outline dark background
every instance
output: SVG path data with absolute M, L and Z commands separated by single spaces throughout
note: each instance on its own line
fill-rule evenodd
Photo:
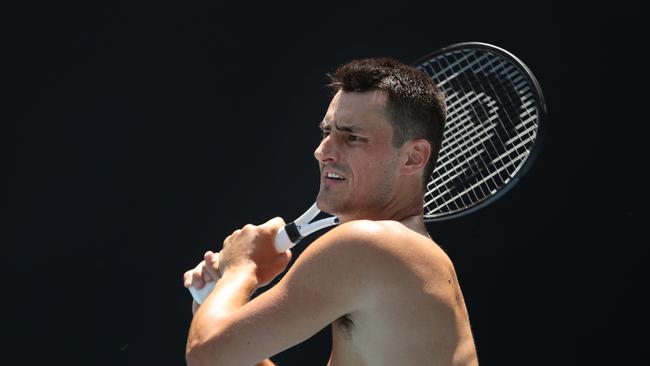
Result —
M 181 274 L 196 264 L 206 249 L 217 249 L 224 237 L 245 223 L 259 223 L 278 215 L 290 221 L 311 205 L 317 191 L 317 166 L 312 154 L 320 138 L 317 126 L 328 105 L 325 74 L 352 58 L 387 55 L 409 63 L 438 48 L 460 41 L 486 41 L 514 52 L 534 71 L 545 93 L 549 111 L 543 151 L 531 172 L 499 202 L 468 217 L 427 226 L 432 235 L 454 260 L 466 300 L 482 365 L 530 365 L 623 364 L 640 356 L 644 349 L 642 265 L 640 204 L 645 197 L 645 124 L 641 111 L 647 107 L 647 79 L 641 11 L 638 5 L 617 2 L 604 9 L 568 2 L 474 1 L 470 2 L 278 4 L 114 1 L 110 2 L 23 2 L 2 4 L 3 127 L 9 161 L 6 167 L 8 230 L 3 230 L 3 325 L 5 356 L 22 364 L 149 365 L 181 365 L 191 314 L 189 293 L 182 287 Z M 272 358 L 281 365 L 324 365 L 329 355 L 330 332 L 326 328 L 310 340 Z

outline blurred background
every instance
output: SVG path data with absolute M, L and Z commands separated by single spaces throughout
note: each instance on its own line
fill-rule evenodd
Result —
M 229 2 L 11 2 L 2 4 L 2 122 L 9 163 L 5 164 L 8 230 L 3 230 L 3 325 L 5 356 L 23 365 L 43 363 L 97 365 L 183 365 L 185 340 L 191 319 L 190 295 L 182 285 L 182 274 L 200 261 L 205 250 L 219 250 L 223 238 L 246 223 L 259 224 L 276 215 L 291 221 L 311 205 L 318 190 L 318 174 L 313 152 L 320 139 L 319 123 L 329 103 L 326 74 L 353 58 L 386 56 L 410 63 L 428 53 L 456 42 L 477 41 L 491 43 L 511 51 L 527 64 L 543 87 L 549 112 L 543 150 L 531 172 L 496 204 L 466 217 L 427 226 L 432 236 L 454 261 L 467 304 L 481 365 L 534 365 L 623 364 L 641 356 L 646 332 L 639 322 L 647 308 L 641 303 L 643 262 L 640 209 L 647 192 L 642 175 L 648 166 L 644 150 L 648 86 L 640 6 L 618 2 L 606 8 L 562 2 L 488 1 L 452 2 L 325 2 L 296 4 Z M 331 344 L 329 329 L 323 329 L 309 340 L 271 358 L 280 365 L 325 365 Z M 312 237 L 294 249 L 294 259 L 310 243 Z

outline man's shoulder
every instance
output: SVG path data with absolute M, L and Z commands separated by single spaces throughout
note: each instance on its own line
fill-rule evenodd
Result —
M 396 297 L 408 298 L 422 295 L 423 291 L 432 296 L 438 296 L 450 279 L 454 277 L 453 265 L 445 253 L 429 238 L 405 227 L 398 222 L 384 221 L 360 220 L 344 223 L 332 229 L 311 244 L 300 256 L 296 264 L 298 271 L 308 273 L 305 277 L 315 283 L 320 283 L 324 278 L 333 279 L 338 291 L 360 297 L 362 307 L 389 297 Z
M 354 245 L 371 246 L 387 250 L 395 249 L 415 251 L 422 250 L 429 251 L 435 249 L 440 249 L 434 241 L 428 236 L 413 230 L 398 221 L 390 220 L 354 220 L 340 225 L 330 231 L 327 235 L 331 237 L 332 241 Z
M 324 251 L 339 256 L 362 258 L 359 262 L 360 267 L 367 264 L 375 267 L 379 263 L 387 264 L 389 261 L 394 267 L 402 264 L 407 267 L 416 263 L 427 261 L 429 266 L 447 266 L 451 265 L 449 258 L 431 238 L 414 231 L 397 221 L 387 220 L 378 221 L 370 220 L 354 220 L 340 225 L 332 229 L 313 244 L 304 254 L 319 256 Z
M 387 236 L 394 235 L 384 222 L 370 220 L 356 220 L 344 223 L 333 228 L 311 244 L 302 255 L 312 256 L 313 255 L 318 256 L 330 253 L 337 255 L 348 255 L 360 252 L 366 252 L 371 249 L 380 247 L 383 243 L 387 241 Z
M 330 231 L 330 234 L 332 234 L 343 237 L 363 241 L 390 238 L 397 236 L 408 236 L 412 231 L 400 222 L 392 220 L 377 220 L 361 219 L 347 222 L 339 225 Z
M 323 239 L 328 242 L 328 245 L 344 250 L 360 247 L 370 249 L 382 249 L 387 250 L 396 243 L 400 243 L 405 244 L 416 239 L 410 230 L 400 223 L 396 221 L 385 220 L 379 221 L 362 219 L 346 222 L 336 227 L 323 236 Z

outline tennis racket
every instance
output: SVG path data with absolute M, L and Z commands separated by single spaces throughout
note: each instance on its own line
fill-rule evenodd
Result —
M 511 189 L 530 168 L 539 152 L 542 133 L 542 122 L 546 112 L 545 101 L 539 84 L 529 68 L 513 54 L 501 48 L 486 43 L 466 42 L 445 47 L 416 61 L 413 65 L 431 77 L 443 91 L 446 97 L 447 117 L 443 139 L 436 167 L 427 182 L 423 202 L 425 222 L 440 221 L 463 216 L 489 205 Z M 275 239 L 276 249 L 281 252 L 291 248 L 303 238 L 314 232 L 338 223 L 338 218 L 331 217 L 311 222 L 320 212 L 315 203 L 306 213 L 280 230 Z M 208 282 L 202 289 L 188 288 L 199 304 L 205 299 L 214 286 L 215 282 Z

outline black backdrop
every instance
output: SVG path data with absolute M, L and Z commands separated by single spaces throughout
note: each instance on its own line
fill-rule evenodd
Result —
M 648 95 L 642 53 L 640 8 L 622 5 L 605 11 L 563 2 L 476 1 L 459 3 L 277 4 L 166 2 L 115 2 L 35 3 L 3 4 L 3 123 L 8 136 L 7 223 L 3 243 L 3 289 L 5 356 L 22 364 L 147 365 L 181 365 L 190 315 L 190 296 L 181 284 L 181 274 L 196 263 L 206 249 L 217 247 L 224 236 L 246 223 L 260 223 L 276 215 L 292 220 L 311 204 L 317 190 L 317 169 L 312 153 L 319 140 L 318 124 L 327 106 L 326 74 L 342 63 L 358 57 L 387 56 L 410 62 L 433 50 L 460 41 L 483 41 L 511 50 L 529 65 L 544 89 L 550 114 L 544 149 L 534 168 L 518 186 L 494 205 L 469 217 L 428 226 L 432 235 L 455 261 L 471 319 L 482 365 L 571 365 L 607 360 L 616 364 L 642 354 L 641 341 L 628 332 L 646 309 L 638 303 L 641 292 L 640 215 L 644 161 L 642 108 Z M 325 329 L 306 342 L 272 358 L 281 365 L 325 365 L 330 347 L 329 329 Z M 614 346 L 625 346 L 623 353 L 612 352 Z

